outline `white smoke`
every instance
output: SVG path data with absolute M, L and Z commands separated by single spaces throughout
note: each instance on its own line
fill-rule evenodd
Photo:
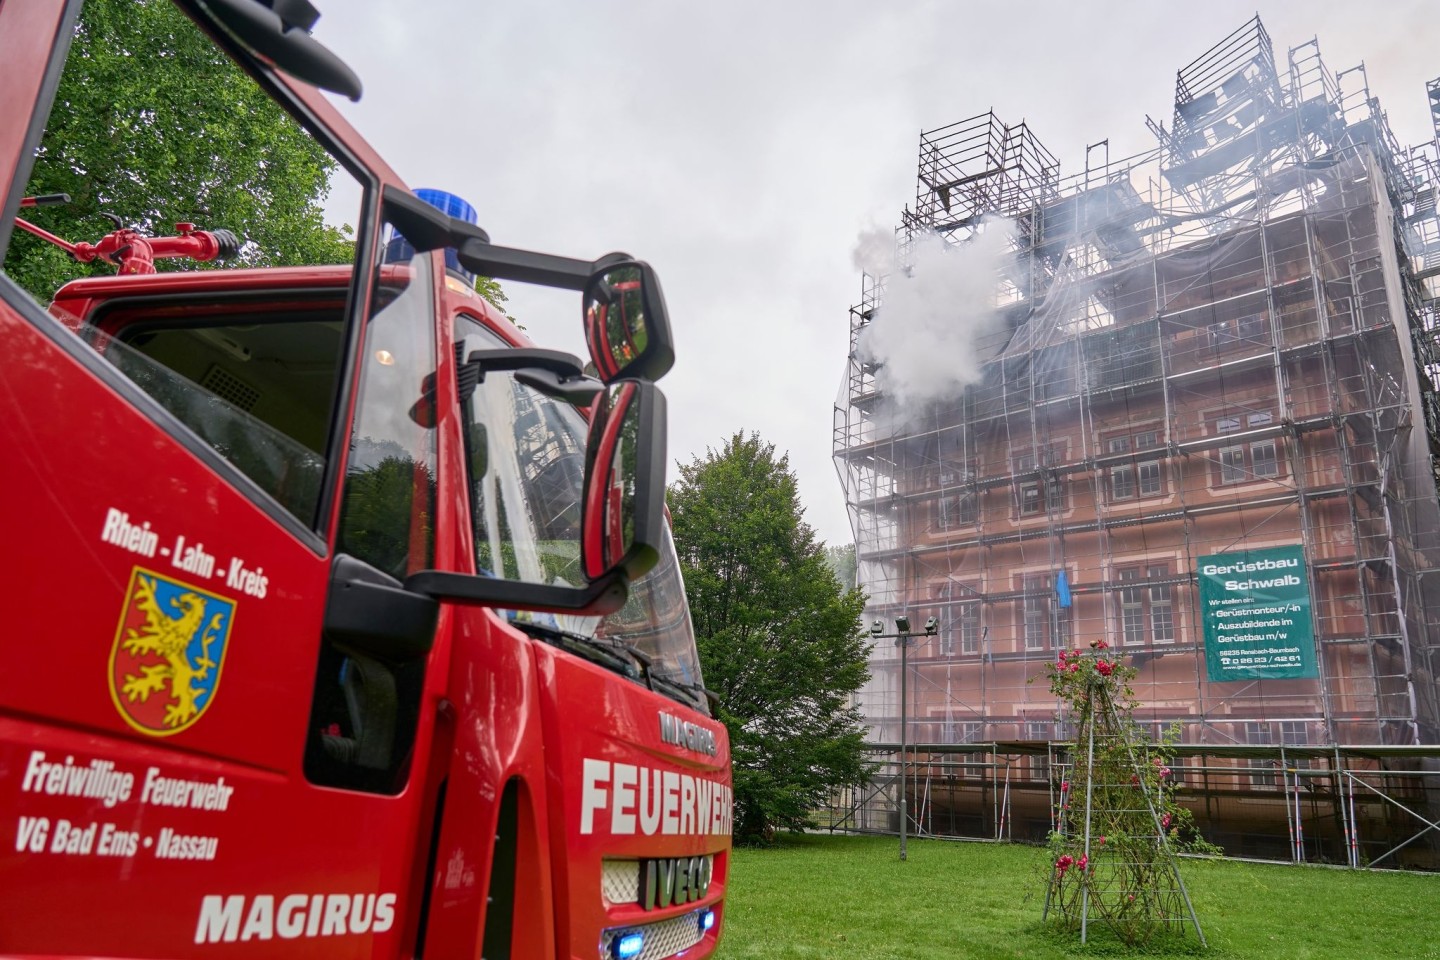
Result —
M 860 336 L 857 347 L 860 360 L 876 364 L 877 387 L 893 401 L 894 413 L 902 417 L 931 401 L 955 398 L 965 386 L 979 381 L 982 358 L 976 347 L 981 339 L 998 330 L 1002 318 L 995 305 L 998 271 L 1011 256 L 1016 232 L 1012 221 L 991 217 L 967 243 L 955 245 L 934 234 L 918 237 L 911 247 L 908 266 L 899 264 L 892 235 L 885 230 L 869 230 L 859 237 L 853 256 L 854 264 L 872 277 L 885 277 L 884 295 L 873 319 Z

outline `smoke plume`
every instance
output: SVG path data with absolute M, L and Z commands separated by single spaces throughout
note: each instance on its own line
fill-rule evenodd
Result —
M 877 386 L 892 401 L 894 414 L 903 418 L 932 401 L 954 398 L 967 385 L 979 380 L 982 358 L 977 348 L 981 339 L 997 330 L 1002 319 L 994 304 L 999 269 L 1009 258 L 1016 232 L 1012 222 L 991 217 L 971 239 L 962 244 L 951 244 L 935 234 L 916 238 L 904 266 L 898 262 L 892 233 L 871 229 L 859 237 L 853 256 L 855 265 L 874 278 L 886 277 L 883 297 L 874 317 L 861 335 L 856 349 L 862 361 L 875 364 Z

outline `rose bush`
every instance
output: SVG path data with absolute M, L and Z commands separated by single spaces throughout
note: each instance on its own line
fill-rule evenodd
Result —
M 1076 733 L 1072 765 L 1061 785 L 1048 848 L 1046 914 L 1070 932 L 1101 921 L 1128 945 L 1143 944 L 1162 934 L 1181 934 L 1192 923 L 1176 861 L 1177 849 L 1219 852 L 1196 835 L 1190 813 L 1176 802 L 1171 763 L 1174 728 L 1158 741 L 1132 719 L 1138 703 L 1130 686 L 1137 670 L 1122 663 L 1104 641 L 1095 641 L 1089 650 L 1062 651 L 1045 669 L 1049 684 Z

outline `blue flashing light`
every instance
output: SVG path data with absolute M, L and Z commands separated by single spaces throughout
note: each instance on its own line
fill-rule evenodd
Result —
M 446 214 L 465 222 L 478 225 L 478 214 L 471 204 L 460 197 L 445 191 L 427 188 L 414 190 L 417 197 Z M 385 247 L 384 262 L 406 262 L 415 254 L 413 246 L 392 227 Z M 474 286 L 475 275 L 459 265 L 457 251 L 448 248 L 445 253 L 447 271 L 461 278 L 469 285 Z
M 701 915 L 700 922 L 702 933 L 708 931 L 713 928 L 715 921 L 715 915 L 713 910 L 706 910 Z
M 614 956 L 620 960 L 630 960 L 640 954 L 643 948 L 644 941 L 643 932 L 633 932 L 620 937 L 614 941 L 613 950 Z
M 421 188 L 414 191 L 417 197 L 435 207 L 448 215 L 472 224 L 478 225 L 478 215 L 473 206 L 462 198 L 444 191 L 427 188 Z

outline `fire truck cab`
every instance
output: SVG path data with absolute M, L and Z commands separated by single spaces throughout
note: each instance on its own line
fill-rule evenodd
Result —
M 5 667 L 0 677 L 0 956 L 703 958 L 720 938 L 731 829 L 730 748 L 704 686 L 677 558 L 664 514 L 665 402 L 655 383 L 674 361 L 662 290 L 650 266 L 623 253 L 573 260 L 494 244 L 467 203 L 445 193 L 410 190 L 343 118 L 323 91 L 359 96 L 359 80 L 310 36 L 315 14 L 306 2 L 5 0 L 0 6 L 0 224 L 0 492 L 9 507 Z M 90 245 L 45 225 L 73 194 L 118 195 L 123 184 L 71 161 L 67 112 L 106 111 L 112 132 L 161 138 L 148 124 L 186 106 L 159 90 L 133 115 L 90 71 L 138 16 L 161 16 L 192 77 L 215 71 L 254 88 L 247 110 L 276 112 L 254 129 L 280 129 L 346 184 L 351 219 L 306 235 L 269 232 L 263 145 L 249 169 L 245 129 L 230 130 L 241 158 L 154 182 L 157 195 Z M 480 277 L 572 290 L 590 361 L 536 347 L 475 289 Z M 206 223 L 206 190 L 230 191 L 246 222 Z

